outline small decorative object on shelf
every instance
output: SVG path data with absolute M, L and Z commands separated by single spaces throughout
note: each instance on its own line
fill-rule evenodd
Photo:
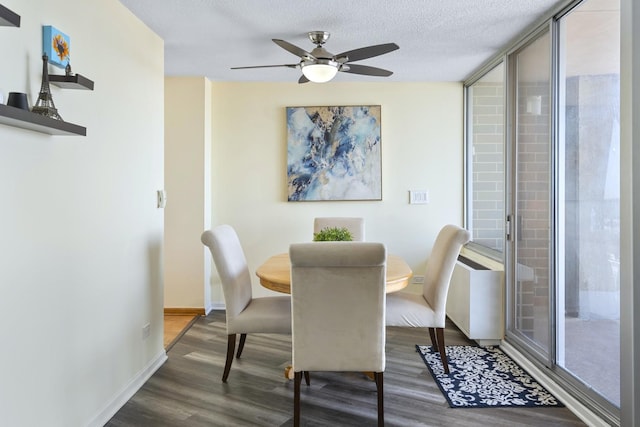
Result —
M 50 89 L 49 83 L 48 68 L 47 69 L 48 57 L 46 53 L 42 55 L 43 63 L 42 82 L 39 95 L 35 105 L 32 109 L 32 112 L 41 115 L 58 120 L 63 121 L 62 117 L 58 113 L 57 109 L 54 104 Z
M 71 45 L 69 36 L 53 26 L 48 25 L 42 27 L 43 31 L 43 51 L 48 57 L 48 62 L 53 65 L 60 68 L 64 68 L 68 62 L 70 57 L 70 51 Z
M 9 106 L 29 111 L 28 101 L 26 93 L 14 92 L 10 92 L 8 97 L 7 104 Z

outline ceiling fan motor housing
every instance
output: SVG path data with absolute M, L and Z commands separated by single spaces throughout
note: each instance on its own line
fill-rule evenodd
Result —
M 316 47 L 310 52 L 313 57 L 317 59 L 328 59 L 333 60 L 334 55 L 332 54 L 322 47 Z
M 318 46 L 320 46 L 326 42 L 329 38 L 330 37 L 330 33 L 329 32 L 321 31 L 310 31 L 312 32 L 308 32 L 308 36 L 312 43 Z

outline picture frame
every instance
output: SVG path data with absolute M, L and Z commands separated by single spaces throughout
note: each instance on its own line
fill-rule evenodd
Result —
M 70 37 L 55 27 L 48 25 L 50 26 L 43 26 L 43 53 L 47 55 L 49 63 L 60 68 L 65 68 L 70 60 Z
M 355 106 L 308 106 L 286 107 L 287 135 L 287 167 L 288 201 L 347 201 L 382 200 L 381 105 L 357 105 Z

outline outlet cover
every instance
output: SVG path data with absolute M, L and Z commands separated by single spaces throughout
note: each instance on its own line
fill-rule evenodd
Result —
M 166 207 L 166 192 L 163 190 L 157 190 L 157 208 L 158 208 L 162 209 Z
M 148 323 L 144 325 L 142 329 L 142 339 L 145 340 L 150 336 L 150 323 Z
M 412 277 L 412 283 L 417 284 L 423 284 L 424 282 L 424 276 L 421 276 L 417 275 Z

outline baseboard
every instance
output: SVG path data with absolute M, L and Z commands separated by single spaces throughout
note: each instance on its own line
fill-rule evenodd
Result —
M 163 364 L 167 359 L 166 351 L 163 348 L 153 360 L 136 375 L 132 379 L 106 406 L 106 407 L 89 422 L 88 426 L 102 427 L 109 421 L 146 382 Z
M 164 307 L 164 315 L 205 315 L 205 308 L 187 307 L 182 307 L 170 308 Z
M 225 310 L 225 305 L 223 302 L 220 302 L 216 303 L 209 303 L 207 307 L 207 314 L 214 310 L 218 311 L 221 310 Z
M 570 410 L 579 418 L 589 426 L 596 427 L 606 427 L 611 425 L 608 423 L 584 405 L 571 395 L 563 388 L 550 378 L 540 369 L 525 357 L 515 348 L 503 340 L 500 347 L 504 352 L 529 373 L 532 377 L 553 394 Z

